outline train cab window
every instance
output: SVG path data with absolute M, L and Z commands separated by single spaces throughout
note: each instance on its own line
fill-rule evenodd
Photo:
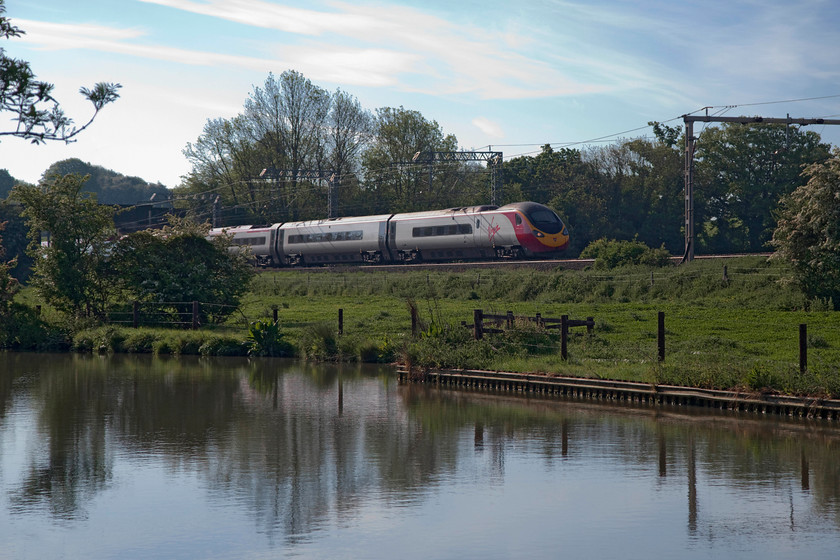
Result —
M 515 221 L 517 226 L 522 225 L 522 219 L 521 215 L 517 214 L 515 216 Z

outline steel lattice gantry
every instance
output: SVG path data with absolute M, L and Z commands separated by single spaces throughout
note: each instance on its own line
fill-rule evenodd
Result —
M 483 161 L 487 162 L 491 173 L 491 204 L 496 205 L 501 197 L 501 183 L 499 179 L 499 168 L 503 160 L 503 152 L 497 151 L 421 151 L 416 153 L 412 159 L 412 163 L 417 164 L 426 164 L 430 166 L 430 175 L 432 166 L 436 163 Z
M 337 175 L 332 171 L 301 169 L 295 170 L 270 168 L 263 169 L 259 175 L 263 179 L 275 181 L 285 180 L 288 181 L 326 181 L 328 185 L 328 217 L 332 218 L 336 217 L 337 203 L 336 197 Z

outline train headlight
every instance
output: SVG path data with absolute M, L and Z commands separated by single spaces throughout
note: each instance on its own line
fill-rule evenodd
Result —
M 542 233 L 542 232 L 535 230 L 533 232 L 536 238 L 542 238 L 546 236 Z

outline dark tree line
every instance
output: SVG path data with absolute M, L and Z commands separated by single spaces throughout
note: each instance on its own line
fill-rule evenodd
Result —
M 328 187 L 333 182 L 337 215 L 361 215 L 490 203 L 491 176 L 485 166 L 462 163 L 414 164 L 413 157 L 420 151 L 457 151 L 457 139 L 417 111 L 388 107 L 367 111 L 355 98 L 340 89 L 331 94 L 293 70 L 276 77 L 270 74 L 262 86 L 254 88 L 237 117 L 208 121 L 201 136 L 183 150 L 193 167 L 177 194 L 189 211 L 199 219 L 211 219 L 214 200 L 219 225 L 327 218 Z M 654 135 L 581 150 L 546 146 L 536 155 L 518 156 L 502 163 L 502 203 L 529 199 L 557 209 L 572 231 L 571 255 L 598 239 L 636 240 L 680 254 L 684 248 L 684 140 L 681 129 L 651 122 Z M 826 161 L 830 147 L 816 133 L 782 125 L 726 125 L 706 128 L 700 135 L 695 158 L 695 215 L 697 251 L 708 253 L 766 251 L 773 232 L 780 200 L 806 182 L 801 174 L 805 166 Z

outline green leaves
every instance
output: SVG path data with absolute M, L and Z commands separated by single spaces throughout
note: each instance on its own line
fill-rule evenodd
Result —
M 18 123 L 10 130 L 0 131 L 0 136 L 11 136 L 30 140 L 34 144 L 40 144 L 49 141 L 60 141 L 69 142 L 92 123 L 99 111 L 106 105 L 116 100 L 119 96 L 116 92 L 122 85 L 113 83 L 100 82 L 90 89 L 82 87 L 80 91 L 94 106 L 94 113 L 88 121 L 80 127 L 75 127 L 72 119 L 66 116 L 56 100 L 52 97 L 53 85 L 47 82 L 37 80 L 28 62 L 6 56 L 4 49 L 0 48 L 0 112 L 12 113 L 11 121 Z M 6 11 L 4 0 L 0 0 L 0 37 L 7 38 L 20 37 L 24 32 L 11 24 L 7 17 L 3 15 Z
M 283 335 L 278 323 L 269 321 L 260 321 L 250 323 L 248 337 L 249 355 L 265 357 L 266 356 L 287 356 L 291 355 L 292 351 L 291 345 L 283 339 Z
M 811 298 L 832 299 L 835 303 L 835 309 L 840 302 L 840 150 L 835 149 L 828 162 L 810 165 L 804 173 L 809 177 L 808 182 L 784 198 L 778 221 L 771 243 L 777 250 L 776 257 L 789 261 L 795 269 L 797 279 L 805 294 Z

